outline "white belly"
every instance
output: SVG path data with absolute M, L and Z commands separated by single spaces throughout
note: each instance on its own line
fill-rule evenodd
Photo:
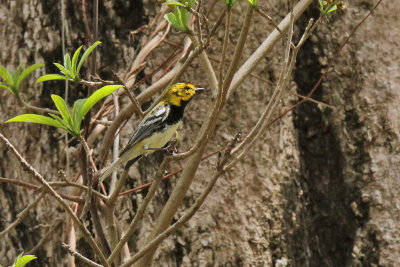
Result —
M 154 134 L 152 138 L 144 140 L 143 141 L 144 154 L 149 154 L 155 152 L 151 148 L 161 148 L 165 146 L 168 142 L 175 134 L 176 131 L 179 126 L 179 122 L 169 127 L 162 132 Z M 150 150 L 146 150 L 146 148 L 150 148 L 151 149 Z

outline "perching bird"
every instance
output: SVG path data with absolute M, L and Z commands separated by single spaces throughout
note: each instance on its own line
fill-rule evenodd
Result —
M 174 134 L 176 131 L 183 117 L 184 110 L 189 101 L 191 100 L 197 90 L 201 90 L 205 88 L 197 88 L 193 85 L 189 83 L 176 83 L 168 88 L 161 100 L 143 119 L 125 147 L 120 154 L 119 158 L 113 162 L 109 168 L 100 176 L 99 181 L 101 183 L 105 179 L 121 164 L 127 163 L 128 167 L 143 156 L 153 153 L 157 149 L 164 147 Z

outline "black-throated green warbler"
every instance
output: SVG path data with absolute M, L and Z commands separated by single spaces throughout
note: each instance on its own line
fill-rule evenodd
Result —
M 161 100 L 143 119 L 125 147 L 120 154 L 119 158 L 113 162 L 109 168 L 100 176 L 99 181 L 101 182 L 105 179 L 121 164 L 127 163 L 128 167 L 143 156 L 147 155 L 153 152 L 157 149 L 164 147 L 174 134 L 176 131 L 182 119 L 185 107 L 192 98 L 197 90 L 201 90 L 204 88 L 197 88 L 193 85 L 189 83 L 176 83 L 168 88 Z

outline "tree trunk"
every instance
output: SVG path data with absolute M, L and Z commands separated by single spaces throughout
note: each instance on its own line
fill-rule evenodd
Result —
M 271 126 L 245 159 L 219 180 L 201 208 L 187 224 L 161 244 L 154 257 L 155 266 L 400 266 L 400 223 L 397 219 L 400 206 L 398 199 L 400 164 L 399 150 L 400 108 L 399 44 L 400 4 L 394 1 L 384 1 L 354 34 L 340 54 L 336 54 L 341 44 L 378 1 L 349 1 L 347 10 L 335 12 L 317 30 L 300 51 L 290 89 L 306 96 L 331 63 L 333 69 L 312 97 L 331 106 L 307 102 Z M 57 1 L 16 1 L 0 6 L 0 48 L 0 64 L 9 69 L 41 62 L 46 63 L 46 73 L 56 73 L 52 62 L 62 62 L 61 25 L 61 4 Z M 135 50 L 145 43 L 147 36 L 129 38 L 129 33 L 152 20 L 161 4 L 149 1 L 100 1 L 99 40 L 103 42 L 99 50 L 99 74 L 104 79 L 112 79 L 112 70 L 122 76 L 134 58 Z M 67 262 L 67 252 L 60 245 L 67 240 L 66 224 L 56 224 L 60 220 L 67 221 L 67 217 L 48 195 L 13 231 L 0 240 L 0 264 L 9 264 L 21 252 L 31 250 L 54 225 L 59 225 L 51 236 L 34 253 L 38 258 L 29 266 L 60 266 Z M 34 124 L 1 124 L 0 130 L 32 165 L 50 181 L 61 180 L 58 170 L 65 170 L 64 135 L 54 128 Z M 229 99 L 206 154 L 212 153 L 228 143 L 231 137 L 240 131 L 247 135 L 271 95 L 273 86 L 251 76 Z M 15 220 L 17 214 L 40 194 L 8 183 L 0 183 L 0 232 Z M 193 143 L 209 104 L 210 94 L 205 92 L 190 103 L 179 131 L 182 152 Z M 163 182 L 151 207 L 129 244 L 131 254 L 141 248 L 179 175 Z M 70 52 L 87 41 L 80 0 L 65 1 L 66 50 Z M 37 106 L 54 108 L 49 94 L 64 95 L 64 82 L 52 82 L 33 85 L 38 73 L 25 84 L 32 86 L 23 88 L 22 97 Z M 205 187 L 215 168 L 217 155 L 202 161 L 186 199 L 175 218 L 182 216 Z M 0 176 L 34 183 L 32 179 L 10 152 L 0 143 Z M 283 45 L 278 45 L 254 73 L 275 83 L 281 67 Z M 254 16 L 254 24 L 242 60 L 248 57 L 273 28 L 262 16 Z M 121 227 L 126 229 L 147 191 L 124 197 L 118 205 Z M 125 186 L 130 188 L 153 180 L 155 168 L 144 159 L 130 169 L 131 178 Z M 0 122 L 24 112 L 6 90 L 0 90 Z M 150 72 L 171 53 L 171 45 L 162 44 L 156 54 L 149 59 L 141 77 Z M 196 60 L 182 78 L 206 88 L 205 77 Z M 276 22 L 288 12 L 283 0 L 262 3 Z M 299 37 L 311 17 L 318 18 L 318 3 L 314 4 L 296 24 L 295 33 Z M 207 51 L 209 56 L 219 59 L 219 47 L 224 31 L 222 26 Z M 140 119 L 134 117 L 121 132 L 123 146 Z M 230 45 L 232 49 L 239 35 L 242 18 L 233 21 Z M 279 114 L 301 99 L 287 93 L 279 109 Z M 69 104 L 86 93 L 81 87 L 69 86 Z M 91 249 L 78 235 L 77 250 L 91 259 Z M 238 2 L 239 6 L 234 8 L 232 16 L 238 18 L 244 13 L 246 2 Z M 224 4 L 221 0 L 209 17 L 210 23 L 215 21 Z M 92 1 L 88 1 L 87 13 L 91 28 Z M 149 159 L 158 163 L 160 155 L 154 155 Z M 71 162 L 72 173 L 77 171 L 75 162 Z M 180 166 L 170 165 L 171 172 Z M 71 154 L 77 144 L 71 143 Z

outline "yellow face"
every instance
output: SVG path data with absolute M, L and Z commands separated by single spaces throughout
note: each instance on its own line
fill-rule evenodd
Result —
M 192 98 L 195 93 L 196 87 L 193 85 L 189 83 L 176 83 L 169 88 L 164 98 L 167 101 L 173 105 L 180 106 L 181 106 L 181 101 L 188 101 Z

